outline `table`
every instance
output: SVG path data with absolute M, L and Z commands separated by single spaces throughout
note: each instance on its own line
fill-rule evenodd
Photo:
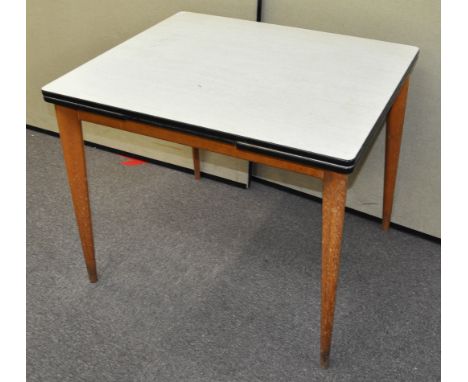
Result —
M 180 12 L 99 56 L 43 87 L 44 100 L 54 103 L 70 187 L 86 265 L 90 281 L 97 282 L 97 276 L 81 122 L 86 121 L 194 147 L 195 161 L 199 148 L 319 178 L 323 183 L 322 220 L 322 252 L 320 365 L 328 368 L 332 334 L 348 178 L 386 121 L 386 138 L 383 219 L 383 229 L 388 230 L 390 223 L 410 73 L 415 64 L 419 51 L 416 47 L 348 36 L 200 14 Z

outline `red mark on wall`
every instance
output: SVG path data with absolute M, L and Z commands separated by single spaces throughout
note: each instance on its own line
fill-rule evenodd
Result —
M 127 159 L 126 160 L 119 163 L 122 165 L 125 166 L 137 166 L 146 163 L 145 161 L 130 157 L 126 156 L 122 156 Z

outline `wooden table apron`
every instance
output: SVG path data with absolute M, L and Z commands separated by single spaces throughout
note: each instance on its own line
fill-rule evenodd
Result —
M 260 153 L 239 149 L 236 145 L 187 133 L 129 120 L 113 118 L 99 114 L 59 105 L 55 105 L 65 163 L 85 261 L 90 281 L 94 283 L 97 279 L 96 263 L 94 249 L 91 214 L 88 192 L 84 146 L 81 122 L 85 121 L 189 146 L 193 148 L 196 175 L 199 179 L 199 149 L 203 149 L 253 162 L 308 175 L 323 180 L 322 220 L 322 257 L 321 302 L 320 353 L 320 363 L 323 368 L 328 367 L 333 325 L 335 302 L 339 271 L 340 256 L 346 199 L 348 174 L 341 173 Z M 383 227 L 386 231 L 390 225 L 393 200 L 408 88 L 409 79 L 407 76 L 387 115 L 386 132 L 385 172 L 383 210 Z

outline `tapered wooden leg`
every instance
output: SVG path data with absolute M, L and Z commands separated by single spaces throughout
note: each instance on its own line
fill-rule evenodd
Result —
M 194 170 L 195 179 L 198 180 L 201 178 L 200 165 L 199 149 L 197 148 L 192 148 L 192 154 L 193 158 Z
M 65 163 L 78 227 L 85 261 L 90 281 L 95 284 L 97 277 L 92 228 L 91 213 L 88 192 L 84 146 L 81 123 L 76 110 L 56 105 L 56 112 Z
M 407 79 L 403 85 L 387 116 L 386 129 L 385 171 L 383 211 L 383 221 L 382 225 L 384 230 L 388 230 L 390 226 L 396 180 L 403 128 L 408 90 L 409 86 L 409 79 Z
M 336 291 L 338 281 L 341 246 L 347 189 L 347 175 L 326 171 L 323 180 L 322 209 L 322 274 L 321 297 L 321 315 L 320 348 L 320 364 L 322 368 L 328 368 L 333 326 Z

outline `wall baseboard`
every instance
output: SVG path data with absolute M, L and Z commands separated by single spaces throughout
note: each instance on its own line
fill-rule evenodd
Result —
M 183 172 L 193 174 L 195 173 L 192 169 L 177 165 L 166 162 L 143 156 L 122 150 L 113 148 L 89 141 L 85 140 L 84 142 L 86 146 L 96 148 L 119 155 L 121 155 L 141 160 L 150 163 Z M 217 181 L 237 187 L 244 189 L 248 188 L 246 184 L 227 179 L 214 175 L 206 173 L 202 171 L 201 174 L 203 178 L 209 179 Z M 59 133 L 50 130 L 26 124 L 26 129 L 34 131 L 58 138 L 59 137 Z
M 255 182 L 261 183 L 288 193 L 303 197 L 320 203 L 323 201 L 320 197 L 296 190 L 255 176 L 252 176 L 252 180 Z M 401 225 L 395 223 L 391 223 L 391 228 L 423 238 L 440 244 L 442 239 Z M 359 211 L 349 207 L 346 207 L 346 212 L 381 224 L 381 218 Z
M 195 172 L 192 169 L 157 160 L 117 149 L 112 148 L 85 140 L 85 146 L 97 148 L 112 153 L 142 160 L 146 162 L 187 173 L 193 174 Z M 322 198 L 302 192 L 288 187 L 253 176 L 249 176 L 249 183 L 251 181 L 263 184 L 276 189 L 321 203 Z M 391 222 L 391 228 L 440 244 L 442 239 L 392 222 Z M 205 178 L 217 181 L 244 189 L 248 189 L 249 185 L 202 172 L 201 174 Z M 380 223 L 381 219 L 363 212 L 347 207 L 346 212 Z M 27 129 L 58 138 L 59 134 L 57 132 L 26 124 Z

